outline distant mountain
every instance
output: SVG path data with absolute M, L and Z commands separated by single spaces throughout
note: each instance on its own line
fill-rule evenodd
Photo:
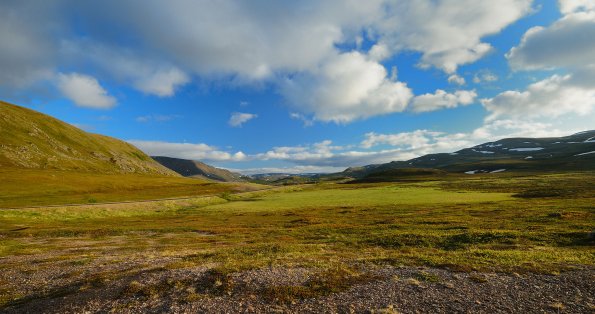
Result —
M 310 183 L 319 182 L 321 174 L 311 173 L 294 174 L 288 173 L 263 173 L 261 174 L 254 174 L 249 176 L 253 182 L 265 184 L 278 185 L 285 185 L 306 184 Z
M 98 173 L 128 173 L 177 176 L 177 174 L 162 166 L 131 144 L 106 136 L 89 133 L 59 120 L 32 110 L 0 101 L 0 168 L 69 170 Z
M 202 178 L 207 179 L 224 182 L 240 182 L 247 181 L 248 178 L 238 173 L 231 172 L 231 171 L 214 167 L 198 161 L 159 156 L 152 156 L 153 159 L 162 165 L 176 172 L 177 173 L 186 177 Z
M 483 144 L 450 153 L 431 154 L 405 161 L 394 161 L 390 163 L 347 168 L 344 172 L 335 175 L 356 178 L 369 178 L 373 181 L 380 181 L 382 177 L 389 178 L 417 175 L 429 175 L 432 169 L 442 171 L 439 173 L 463 173 L 467 174 L 492 173 L 511 171 L 557 171 L 574 170 L 578 171 L 595 170 L 595 129 L 563 137 L 543 138 L 509 138 Z M 425 169 L 425 171 L 398 171 L 394 169 Z

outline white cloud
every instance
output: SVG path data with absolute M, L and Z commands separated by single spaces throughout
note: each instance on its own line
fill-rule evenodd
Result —
M 548 78 L 530 85 L 525 91 L 508 91 L 498 94 L 495 98 L 482 99 L 482 104 L 490 113 L 487 120 L 494 120 L 501 117 L 528 118 L 545 117 L 557 117 L 566 114 L 573 113 L 584 115 L 592 112 L 595 107 L 595 68 L 591 68 L 574 74 L 563 75 L 554 75 Z
M 404 83 L 396 81 L 379 62 L 405 51 L 421 52 L 420 66 L 434 66 L 454 75 L 458 66 L 476 61 L 491 50 L 491 46 L 480 40 L 485 36 L 497 33 L 529 12 L 531 0 L 476 1 L 472 0 L 371 0 L 367 1 L 347 0 L 280 2 L 206 1 L 171 0 L 165 5 L 159 0 L 146 0 L 141 7 L 135 1 L 123 0 L 115 2 L 84 2 L 52 1 L 44 5 L 10 4 L 0 7 L 0 12 L 13 12 L 0 18 L 0 32 L 6 43 L 0 45 L 0 81 L 27 79 L 34 82 L 51 73 L 54 68 L 81 68 L 99 78 L 125 84 L 145 93 L 162 97 L 171 96 L 194 77 L 209 84 L 214 81 L 226 84 L 251 84 L 270 83 L 280 89 L 293 108 L 303 114 L 313 114 L 317 120 L 344 123 L 373 116 L 402 111 L 412 94 Z M 73 35 L 70 15 L 76 15 L 81 28 L 86 31 L 84 39 Z M 374 44 L 368 52 L 360 51 L 364 37 Z M 340 49 L 344 44 L 357 46 L 357 50 L 345 51 Z M 453 76 L 451 82 L 461 84 L 463 78 Z
M 448 73 L 454 73 L 460 65 L 471 63 L 476 61 L 492 50 L 492 46 L 480 40 L 484 37 L 491 34 L 495 34 L 531 11 L 531 0 L 511 0 L 489 1 L 463 0 L 416 0 L 414 1 L 391 1 L 387 7 L 388 13 L 386 18 L 377 22 L 377 30 L 380 42 L 388 47 L 393 51 L 406 50 L 418 51 L 422 53 L 420 65 L 424 67 L 433 66 L 441 69 Z
M 241 161 L 247 158 L 243 152 L 239 151 L 233 154 L 231 153 L 219 150 L 215 147 L 200 143 L 201 144 L 185 143 L 176 143 L 156 141 L 129 140 L 127 141 L 146 153 L 151 156 L 165 156 L 192 160 L 211 161 Z
M 295 107 L 306 113 L 312 113 L 317 120 L 344 123 L 377 115 L 403 111 L 412 97 L 412 93 L 405 83 L 394 81 L 387 77 L 386 69 L 378 63 L 369 59 L 364 55 L 358 52 L 340 54 L 329 60 L 313 73 L 299 75 L 285 81 L 282 87 L 282 93 L 291 103 Z
M 314 124 L 314 120 L 305 116 L 305 115 L 295 112 L 291 113 L 290 114 L 290 118 L 295 120 L 299 120 L 303 122 L 304 127 L 308 127 L 313 125 Z
M 56 58 L 57 50 L 51 36 L 51 32 L 59 28 L 53 20 L 57 12 L 53 4 L 48 1 L 42 1 L 35 3 L 29 3 L 18 1 L 0 1 L 0 49 L 0 89 L 4 95 L 14 93 L 16 89 L 26 88 L 40 80 L 48 80 L 52 78 L 54 66 L 53 62 Z
M 94 77 L 77 73 L 63 74 L 58 74 L 57 85 L 63 95 L 73 101 L 77 106 L 100 109 L 108 109 L 116 105 L 116 99 L 108 94 L 108 93 L 98 82 Z
M 448 82 L 452 84 L 463 85 L 466 83 L 465 78 L 462 77 L 456 74 L 453 74 L 448 77 Z
M 428 136 L 436 136 L 442 133 L 427 131 L 429 130 L 417 130 L 412 132 L 405 132 L 393 134 L 379 134 L 372 132 L 366 134 L 366 140 L 362 141 L 361 147 L 366 148 L 370 148 L 379 145 L 386 144 L 392 146 L 408 146 L 412 148 L 416 148 L 424 146 L 428 144 L 429 140 Z
M 189 77 L 182 71 L 176 68 L 171 68 L 166 70 L 159 70 L 154 73 L 153 74 L 143 78 L 139 78 L 134 84 L 140 90 L 146 93 L 156 95 L 162 97 L 166 97 L 174 95 L 176 87 L 186 84 L 189 80 Z
M 61 45 L 61 53 L 68 58 L 74 60 L 84 60 L 94 66 L 96 71 L 110 77 L 115 80 L 125 83 L 144 93 L 161 97 L 166 97 L 173 96 L 178 88 L 186 84 L 190 81 L 190 77 L 184 72 L 177 67 L 172 65 L 166 61 L 144 57 L 144 53 L 131 50 L 123 47 L 87 40 L 79 40 L 77 41 L 63 41 Z
M 486 70 L 485 69 L 479 71 L 475 74 L 473 78 L 473 82 L 477 84 L 484 82 L 494 82 L 498 80 L 498 76 L 491 72 L 492 71 Z
M 595 109 L 595 45 L 595 5 L 592 1 L 572 0 L 563 0 L 559 2 L 561 11 L 565 15 L 548 27 L 533 27 L 525 33 L 519 45 L 511 49 L 506 56 L 512 68 L 518 70 L 555 69 L 565 69 L 567 74 L 556 74 L 528 86 L 525 91 L 506 91 L 493 98 L 482 100 L 483 105 L 490 113 L 488 119 L 492 120 L 502 117 L 548 118 L 559 117 L 564 115 L 583 116 L 587 115 Z
M 284 167 L 265 167 L 257 168 L 235 169 L 227 169 L 234 172 L 241 173 L 245 175 L 261 174 L 268 173 L 276 173 L 293 174 L 316 173 L 334 173 L 343 171 L 346 168 L 342 167 L 322 166 L 308 166 L 296 165 L 298 166 Z
M 149 122 L 155 121 L 156 122 L 165 122 L 180 118 L 182 116 L 178 115 L 167 115 L 153 114 L 155 115 L 150 115 L 138 116 L 138 117 L 134 119 L 138 122 L 144 123 Z
M 233 127 L 241 127 L 242 125 L 250 120 L 257 118 L 259 116 L 256 114 L 236 112 L 232 113 L 230 118 L 228 122 L 229 125 Z
M 546 121 L 535 121 L 528 119 L 511 119 L 488 121 L 484 125 L 469 132 L 451 133 L 424 130 L 387 134 L 370 132 L 364 135 L 365 139 L 358 144 L 344 145 L 333 145 L 331 139 L 307 145 L 275 147 L 265 152 L 246 155 L 241 152 L 232 153 L 221 151 L 214 147 L 205 144 L 173 143 L 145 141 L 128 141 L 150 155 L 156 155 L 217 162 L 233 162 L 237 165 L 247 161 L 251 167 L 256 162 L 280 161 L 292 165 L 283 167 L 248 168 L 241 170 L 233 169 L 243 173 L 281 172 L 290 173 L 317 172 L 337 172 L 349 167 L 406 160 L 432 153 L 448 153 L 483 143 L 511 137 L 541 137 L 562 136 L 578 132 L 592 125 L 592 115 L 580 123 L 569 127 L 557 119 Z
M 549 27 L 543 27 L 539 26 L 529 29 L 524 35 L 519 46 L 513 48 L 508 52 L 506 56 L 512 68 L 519 70 L 549 69 L 553 68 L 566 67 L 579 68 L 591 64 L 595 64 L 595 39 L 595 11 L 585 12 L 570 13 L 564 16 Z
M 595 2 L 591 0 L 559 0 L 560 11 L 564 14 L 567 14 L 575 12 L 584 10 L 586 11 L 591 10 L 595 10 Z
M 453 108 L 472 104 L 477 96 L 475 91 L 460 90 L 453 93 L 447 93 L 446 91 L 438 89 L 434 94 L 425 94 L 417 96 L 413 99 L 411 109 L 415 112 L 427 112 L 447 108 Z

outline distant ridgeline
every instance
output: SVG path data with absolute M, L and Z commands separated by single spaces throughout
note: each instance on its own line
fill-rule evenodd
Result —
M 153 156 L 152 158 L 164 166 L 186 177 L 198 178 L 224 182 L 242 182 L 248 180 L 249 178 L 237 173 L 211 166 L 199 161 L 190 160 L 159 156 Z
M 160 165 L 144 153 L 129 143 L 106 136 L 89 133 L 52 117 L 26 108 L 0 101 L 0 168 L 44 169 L 65 170 L 99 173 L 128 173 L 177 176 L 174 172 Z
M 357 178 L 368 178 L 372 181 L 382 181 L 385 177 L 428 176 L 443 175 L 449 173 L 462 173 L 470 175 L 484 173 L 494 173 L 516 171 L 550 172 L 557 171 L 586 171 L 595 170 L 595 130 L 577 133 L 569 136 L 552 138 L 510 138 L 486 143 L 452 153 L 431 154 L 405 161 L 395 161 L 390 163 L 348 168 L 343 172 L 332 176 L 343 176 Z

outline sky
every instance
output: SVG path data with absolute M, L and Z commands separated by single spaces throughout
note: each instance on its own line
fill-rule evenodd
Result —
M 147 0 L 143 1 L 5 0 L 0 5 L 0 99 L 37 110 L 89 131 L 126 140 L 149 154 L 197 160 L 247 174 L 270 172 L 310 173 L 343 171 L 346 167 L 405 160 L 429 153 L 448 152 L 506 137 L 533 137 L 560 136 L 595 128 L 595 0 L 366 0 L 287 1 L 271 0 Z

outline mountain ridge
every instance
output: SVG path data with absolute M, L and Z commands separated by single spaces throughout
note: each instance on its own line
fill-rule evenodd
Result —
M 435 169 L 451 173 L 463 173 L 467 174 L 492 173 L 514 171 L 595 170 L 595 130 L 589 130 L 562 137 L 532 138 L 521 137 L 511 138 L 506 138 L 469 147 L 450 153 L 441 153 L 429 154 L 404 161 L 394 161 L 383 164 L 376 164 L 357 167 L 350 167 L 334 176 L 341 175 L 360 179 L 373 174 L 378 178 L 381 172 L 389 172 L 395 169 Z
M 183 159 L 163 156 L 151 156 L 151 158 L 165 167 L 183 176 L 188 177 L 206 179 L 222 182 L 243 182 L 247 181 L 244 175 L 209 165 L 200 161 Z

